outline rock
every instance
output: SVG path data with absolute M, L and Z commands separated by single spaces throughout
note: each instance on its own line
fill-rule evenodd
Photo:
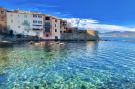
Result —
M 32 41 L 30 41 L 29 44 L 34 44 L 34 42 Z
M 39 86 L 35 86 L 34 85 L 35 89 L 39 89 Z

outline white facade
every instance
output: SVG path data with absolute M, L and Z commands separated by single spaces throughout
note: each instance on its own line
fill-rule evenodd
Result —
M 60 34 L 61 36 L 60 30 L 61 32 L 61 22 L 60 22 L 61 20 L 57 18 L 51 16 L 47 16 L 39 13 L 26 12 L 16 11 L 18 12 L 12 11 L 11 12 L 7 12 L 7 24 L 8 30 L 12 30 L 14 35 L 19 34 L 33 36 L 37 36 L 43 39 L 59 39 L 61 38 Z M 47 28 L 46 27 L 49 21 L 49 25 L 47 26 L 50 26 L 49 29 L 49 32 L 44 31 L 49 28 Z M 46 18 L 47 17 L 50 19 L 46 20 Z
M 7 12 L 7 26 L 9 30 L 13 30 L 13 33 L 16 34 L 28 35 L 33 36 L 37 36 L 42 37 L 43 35 L 43 17 L 38 14 L 34 14 L 24 13 Z

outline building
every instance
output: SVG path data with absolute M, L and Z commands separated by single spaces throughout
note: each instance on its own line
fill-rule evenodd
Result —
M 20 11 L 9 11 L 11 12 L 7 12 L 7 27 L 10 32 L 12 29 L 13 33 L 13 34 L 17 35 L 18 34 L 24 35 L 35 36 L 42 37 L 43 35 L 43 16 L 41 14 L 35 13 L 26 12 Z
M 49 40 L 60 39 L 60 19 L 59 19 L 55 17 L 44 14 L 32 12 L 20 11 L 16 11 L 18 10 L 14 11 L 7 12 L 7 26 L 9 31 L 12 30 L 14 35 L 19 34 L 31 36 L 36 36 L 41 38 L 42 39 Z
M 63 33 L 67 31 L 67 21 L 62 19 L 60 21 L 60 27 L 61 31 L 59 32 Z
M 26 11 L 16 10 L 10 11 L 3 8 L 0 8 L 0 32 L 5 33 L 11 34 L 9 33 L 11 33 L 15 35 L 22 35 L 30 37 L 37 37 L 46 40 L 74 40 L 78 39 L 83 40 L 88 39 L 89 41 L 92 37 L 94 38 L 96 34 L 97 37 L 97 35 L 96 31 L 86 31 L 78 30 L 78 28 L 74 27 L 72 27 L 68 26 L 68 24 L 66 20 L 60 19 L 56 17 L 40 13 L 36 12 L 32 12 Z
M 78 40 L 79 42 L 79 40 L 82 41 L 88 41 L 89 40 L 90 41 L 99 40 L 98 33 L 97 31 L 91 30 L 81 30 L 75 27 L 73 28 L 74 27 L 70 27 L 68 28 L 67 28 L 66 32 L 62 33 L 61 34 L 61 40 L 66 40 L 71 41 L 75 40 L 74 41 Z
M 7 18 L 6 14 L 7 10 L 5 8 L 1 8 L 0 6 L 0 33 L 6 33 L 7 31 L 7 27 L 6 29 L 7 25 Z
M 44 39 L 60 39 L 60 19 L 57 18 L 52 16 L 44 15 Z
M 15 35 L 19 34 L 29 36 L 36 36 L 41 38 L 42 39 L 50 40 L 57 39 L 59 40 L 61 37 L 61 33 L 59 32 L 63 31 L 61 29 L 61 19 L 57 18 L 58 17 L 50 16 L 45 14 L 34 12 L 22 11 L 18 10 L 10 11 L 3 8 L 0 8 L 0 32 L 4 32 L 8 33 L 12 32 Z

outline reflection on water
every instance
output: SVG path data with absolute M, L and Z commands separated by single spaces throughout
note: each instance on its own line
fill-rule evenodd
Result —
M 126 42 L 71 42 L 66 42 L 63 44 L 58 43 L 54 42 L 41 42 L 43 43 L 38 43 L 34 45 L 31 45 L 27 43 L 16 45 L 14 45 L 10 47 L 0 47 L 0 89 L 54 89 L 134 89 L 135 87 L 135 53 L 135 48 L 134 43 Z

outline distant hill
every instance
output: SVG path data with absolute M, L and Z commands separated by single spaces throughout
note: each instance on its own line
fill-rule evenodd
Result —
M 135 32 L 127 31 L 122 32 L 118 31 L 111 31 L 113 32 L 100 33 L 99 36 L 102 37 L 135 37 Z

